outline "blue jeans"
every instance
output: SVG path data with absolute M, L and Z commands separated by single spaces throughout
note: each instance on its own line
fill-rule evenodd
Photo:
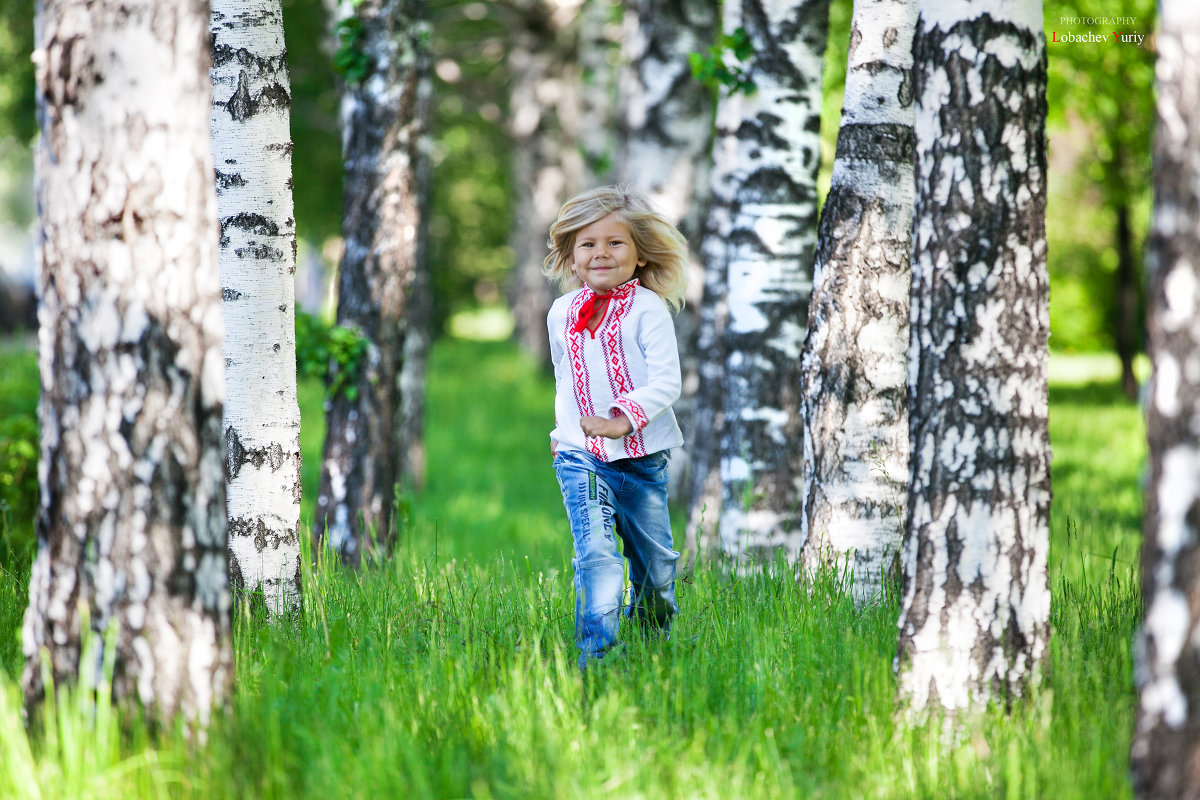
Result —
M 570 523 L 574 544 L 574 582 L 576 593 L 575 629 L 581 668 L 598 659 L 616 642 L 625 586 L 624 565 L 615 537 L 621 537 L 633 593 L 623 613 L 653 629 L 666 632 L 678 609 L 675 598 L 676 562 L 680 554 L 673 549 L 667 502 L 667 458 L 664 451 L 639 458 L 604 463 L 585 451 L 559 448 L 553 462 Z

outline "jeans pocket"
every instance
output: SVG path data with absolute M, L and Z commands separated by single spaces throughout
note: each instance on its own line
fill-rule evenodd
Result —
M 645 473 L 647 477 L 653 480 L 665 480 L 669 462 L 667 451 L 659 451 L 659 452 L 646 456 L 643 462 L 645 466 Z

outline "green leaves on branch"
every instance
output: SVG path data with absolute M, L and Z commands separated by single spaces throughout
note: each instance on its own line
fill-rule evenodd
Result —
M 753 45 L 745 28 L 739 27 L 730 34 L 721 34 L 715 47 L 711 47 L 704 53 L 690 53 L 688 57 L 693 76 L 708 88 L 715 91 L 724 86 L 732 93 L 743 92 L 748 95 L 752 94 L 758 89 L 751 79 L 745 66 L 754 52 Z
M 362 83 L 370 71 L 370 57 L 363 49 L 365 33 L 362 21 L 356 16 L 350 16 L 336 22 L 335 31 L 338 41 L 338 47 L 333 58 L 333 65 L 336 72 L 341 75 L 346 83 L 351 86 L 356 86 Z M 355 8 L 360 2 L 354 2 Z
M 340 394 L 352 401 L 358 398 L 359 391 L 358 386 L 363 363 L 368 352 L 369 342 L 356 328 L 327 324 L 306 312 L 296 311 L 296 355 L 298 372 L 303 375 L 320 379 L 326 384 L 326 397 L 333 398 Z

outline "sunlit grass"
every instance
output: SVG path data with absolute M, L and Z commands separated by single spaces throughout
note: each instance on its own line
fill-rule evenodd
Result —
M 363 798 L 405 797 L 1042 798 L 1128 798 L 1127 757 L 1134 704 L 1130 645 L 1140 610 L 1135 572 L 1144 445 L 1139 413 L 1111 383 L 1053 387 L 1051 396 L 1055 497 L 1052 512 L 1053 644 L 1048 678 L 1030 702 L 984 714 L 959 739 L 945 739 L 938 725 L 910 727 L 895 715 L 893 665 L 898 610 L 894 603 L 859 611 L 828 580 L 797 582 L 779 566 L 764 575 L 736 578 L 704 562 L 679 589 L 681 613 L 669 642 L 625 628 L 623 653 L 582 676 L 575 667 L 569 534 L 548 457 L 552 391 L 548 378 L 506 344 L 444 341 L 434 350 L 429 387 L 428 484 L 406 498 L 408 519 L 393 560 L 350 575 L 328 560 L 304 571 L 306 613 L 293 623 L 268 625 L 244 606 L 235 612 L 234 630 L 237 676 L 229 709 L 217 717 L 203 746 L 173 730 L 151 736 L 129 712 L 100 719 L 94 697 L 64 695 L 48 724 L 27 732 L 20 718 L 18 634 L 27 576 L 0 576 L 0 634 L 9 678 L 0 677 L 0 797 Z M 319 387 L 302 387 L 305 495 L 312 497 L 319 468 Z

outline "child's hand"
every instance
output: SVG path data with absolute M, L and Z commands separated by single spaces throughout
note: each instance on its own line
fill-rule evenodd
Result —
M 627 417 L 621 415 L 611 419 L 593 416 L 582 417 L 580 421 L 581 428 L 587 436 L 598 436 L 613 439 L 618 439 L 632 432 L 632 425 Z

